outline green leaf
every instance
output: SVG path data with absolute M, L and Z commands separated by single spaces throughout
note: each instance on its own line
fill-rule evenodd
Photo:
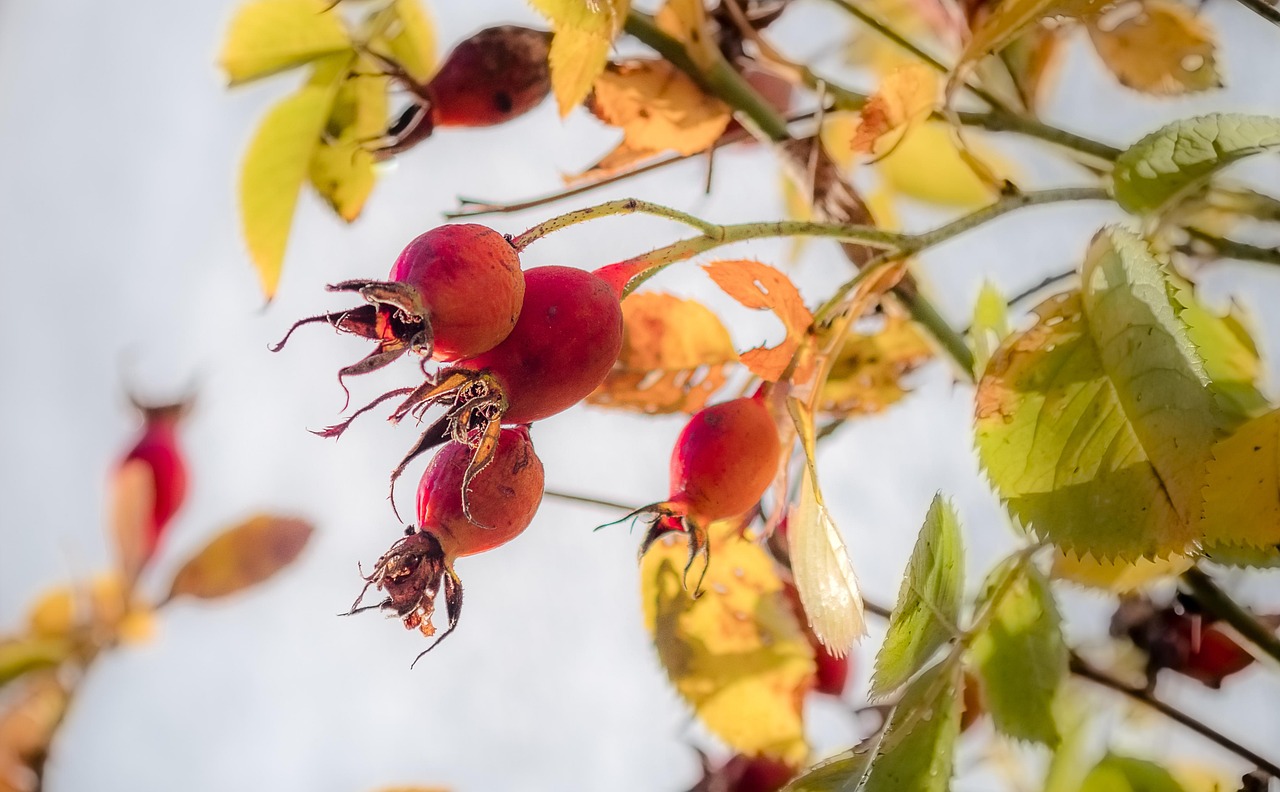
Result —
M 876 660 L 870 693 L 873 698 L 882 698 L 906 683 L 932 656 L 956 634 L 963 586 L 964 558 L 958 519 L 953 509 L 940 495 L 936 495 L 929 509 L 909 562 L 897 603 L 892 613 L 887 634 Z
M 865 775 L 871 756 L 870 752 L 850 749 L 816 765 L 797 778 L 788 783 L 782 792 L 854 792 Z
M 329 56 L 318 63 L 309 82 L 302 88 L 273 107 L 260 124 L 242 162 L 239 189 L 242 227 L 252 260 L 258 272 L 264 294 L 270 299 L 278 286 L 287 242 L 300 188 L 310 171 L 311 162 L 334 103 L 335 97 L 354 58 L 350 52 Z
M 1185 792 L 1184 787 L 1176 781 L 1166 769 L 1152 762 L 1108 753 L 1089 773 L 1080 788 L 1080 792 Z
M 984 283 L 975 303 L 973 320 L 968 333 L 970 345 L 975 354 L 975 370 L 982 371 L 994 352 L 1010 332 L 1007 301 L 997 288 L 989 281 Z
M 1135 213 L 1156 212 L 1192 192 L 1219 170 L 1249 155 L 1280 149 L 1280 119 L 1263 116 L 1218 113 L 1177 121 L 1143 138 L 1118 157 L 1113 172 L 1113 192 L 1118 203 L 1128 211 Z
M 1127 231 L 1112 227 L 1097 235 L 1084 262 L 1082 292 L 1054 296 L 1036 309 L 1040 321 L 1027 332 L 1009 339 L 994 356 L 978 386 L 976 432 L 980 459 L 990 479 L 1018 519 L 1038 535 L 1077 555 L 1089 554 L 1099 559 L 1158 557 L 1185 550 L 1194 540 L 1201 507 L 1205 464 L 1213 443 L 1224 433 L 1227 420 L 1209 388 L 1206 372 L 1170 299 L 1165 273 L 1143 241 Z
M 322 0 L 260 0 L 241 6 L 232 21 L 218 61 L 234 86 L 287 70 L 324 57 L 351 50 L 352 43 L 341 17 L 336 11 L 324 11 L 329 3 Z
M 1036 741 L 1051 746 L 1058 744 L 1060 738 L 1053 714 L 1054 698 L 1067 672 L 1068 653 L 1061 631 L 1061 619 L 1047 581 L 1037 570 L 1025 564 L 1013 571 L 1004 563 L 991 574 L 980 602 L 979 614 L 991 608 L 985 626 L 975 636 L 970 646 L 970 658 L 981 680 L 984 700 L 998 730 L 1016 739 Z M 1009 574 L 1016 576 L 1009 582 Z
M 894 708 L 860 786 L 856 787 L 861 792 L 945 792 L 949 787 L 956 739 L 959 734 L 962 709 L 962 665 L 952 659 L 936 665 L 916 678 L 905 690 L 899 702 Z
M 1220 317 L 1197 300 L 1191 284 L 1178 276 L 1169 273 L 1175 307 L 1181 320 L 1186 324 L 1189 338 L 1203 361 L 1212 389 L 1218 397 L 1219 405 L 1235 425 L 1265 413 L 1269 408 L 1268 401 L 1258 388 L 1263 373 L 1260 353 L 1244 320 L 1236 310 Z
M 1071 695 L 1077 691 L 1072 689 L 1057 696 L 1054 705 L 1054 714 L 1060 739 L 1055 747 L 1046 771 L 1042 792 L 1079 792 L 1088 771 L 1087 762 L 1096 754 L 1088 727 L 1090 722 L 1087 697 Z M 1063 685 L 1068 686 L 1081 684 L 1068 677 Z

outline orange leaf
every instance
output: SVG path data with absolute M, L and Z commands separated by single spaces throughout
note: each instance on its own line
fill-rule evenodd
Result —
M 310 538 L 314 528 L 302 520 L 263 515 L 255 517 L 222 533 L 184 564 L 173 580 L 168 598 L 185 595 L 203 599 L 217 598 L 232 594 L 267 580 L 295 560 Z
M 796 287 L 783 273 L 763 263 L 747 260 L 713 262 L 704 266 L 707 273 L 728 295 L 746 307 L 774 311 L 786 329 L 786 338 L 779 344 L 771 348 L 761 347 L 742 353 L 741 360 L 752 372 L 766 380 L 775 381 L 784 373 L 810 326 L 813 318 Z
M 622 350 L 613 370 L 602 384 L 588 399 L 591 404 L 650 413 L 697 412 L 725 382 L 725 365 L 738 360 L 730 336 L 715 314 L 696 301 L 684 300 L 668 294 L 644 292 L 632 295 L 623 302 L 624 337 Z
M 859 124 L 854 133 L 852 147 L 854 151 L 880 156 L 892 150 L 917 125 L 929 117 L 938 101 L 940 83 L 935 73 L 924 64 L 912 63 L 898 68 L 887 75 L 862 110 Z
M 7 691 L 5 708 L 0 714 L 0 790 L 36 789 L 38 785 L 34 768 L 40 766 L 66 709 L 68 694 L 53 671 L 31 676 L 17 689 Z
M 1095 49 L 1107 67 L 1121 84 L 1141 92 L 1156 95 L 1176 95 L 1218 88 L 1223 86 L 1216 66 L 1214 33 L 1207 23 L 1182 4 L 1168 0 L 1147 0 L 1141 3 L 1126 5 L 1090 22 L 1087 29 Z
M 154 502 L 156 496 L 154 477 L 150 465 L 143 460 L 135 459 L 124 464 L 116 472 L 110 483 L 111 506 L 109 516 L 110 529 L 115 542 L 121 571 L 127 584 L 131 588 L 151 552 L 149 536 Z
M 722 135 L 730 120 L 730 108 L 719 100 L 704 93 L 692 80 L 669 63 L 661 60 L 637 60 L 618 64 L 612 64 L 596 80 L 587 107 L 601 120 L 624 131 L 623 141 L 616 150 L 604 160 L 615 170 L 635 160 L 670 150 L 687 155 L 706 150 Z

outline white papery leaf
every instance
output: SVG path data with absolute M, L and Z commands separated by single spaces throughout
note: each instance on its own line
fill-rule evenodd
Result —
M 795 584 L 815 635 L 834 655 L 843 656 L 866 632 L 863 603 L 858 582 L 845 543 L 822 501 L 810 467 L 804 468 L 800 500 L 788 519 L 789 548 Z

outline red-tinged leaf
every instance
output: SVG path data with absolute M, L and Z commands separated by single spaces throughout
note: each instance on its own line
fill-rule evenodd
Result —
M 940 82 L 935 72 L 923 64 L 913 63 L 898 68 L 883 78 L 879 87 L 862 109 L 859 124 L 853 136 L 852 147 L 854 151 L 879 157 L 894 149 L 912 130 L 930 116 L 939 98 Z
M 786 330 L 786 338 L 777 346 L 756 348 L 740 354 L 741 361 L 754 373 L 767 381 L 776 381 L 786 370 L 812 323 L 812 315 L 805 305 L 797 288 L 783 273 L 763 263 L 747 260 L 713 262 L 703 266 L 711 278 L 731 297 L 746 307 L 774 312 L 782 322 Z
M 255 517 L 222 533 L 186 563 L 175 575 L 168 598 L 186 595 L 202 599 L 211 599 L 230 595 L 269 579 L 296 559 L 312 535 L 313 526 L 301 520 L 263 515 Z
M 120 465 L 110 483 L 111 502 L 109 516 L 110 531 L 115 543 L 121 571 L 125 579 L 131 586 L 150 555 L 150 538 L 153 506 L 155 498 L 155 483 L 151 467 L 143 460 L 135 459 Z

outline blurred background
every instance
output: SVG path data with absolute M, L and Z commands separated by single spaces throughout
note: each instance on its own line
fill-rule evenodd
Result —
M 374 614 L 339 619 L 359 589 L 356 562 L 373 562 L 401 531 L 385 501 L 387 473 L 413 439 L 413 430 L 370 419 L 335 444 L 306 432 L 335 422 L 344 401 L 331 373 L 364 352 L 361 342 L 308 327 L 279 355 L 266 349 L 296 318 L 343 306 L 321 286 L 345 278 L 381 276 L 407 240 L 438 223 L 460 195 L 505 202 L 551 191 L 612 147 L 619 134 L 579 110 L 562 123 L 551 101 L 505 127 L 464 132 L 444 131 L 387 167 L 360 220 L 348 227 L 304 190 L 277 299 L 265 305 L 239 233 L 234 182 L 244 148 L 261 114 L 301 78 L 295 71 L 229 92 L 213 61 L 235 4 L 219 0 L 100 2 L 0 1 L 0 262 L 8 300 L 0 316 L 3 369 L 0 391 L 0 634 L 18 626 L 39 591 L 108 568 L 112 556 L 103 530 L 108 474 L 138 430 L 124 387 L 153 402 L 199 392 L 181 437 L 191 468 L 191 494 L 143 588 L 162 586 L 177 565 L 225 526 L 261 510 L 304 517 L 319 529 L 297 566 L 262 587 L 217 603 L 177 602 L 162 611 L 154 639 L 113 653 L 95 666 L 53 748 L 46 790 L 362 790 L 395 783 L 437 784 L 456 790 L 679 790 L 700 776 L 694 746 L 724 756 L 668 685 L 642 624 L 635 556 L 637 538 L 621 526 L 592 533 L 615 512 L 547 499 L 531 529 L 506 548 L 459 563 L 468 599 L 459 632 L 410 671 L 423 640 Z M 978 472 L 970 446 L 971 393 L 940 360 L 914 375 L 915 394 L 879 416 L 849 423 L 820 453 L 823 483 L 869 599 L 890 605 L 929 501 L 938 489 L 953 496 L 967 531 L 971 588 L 1015 536 Z M 1225 90 L 1189 100 L 1160 101 L 1125 91 L 1106 76 L 1082 33 L 1072 39 L 1064 72 L 1045 109 L 1046 119 L 1120 146 L 1171 119 L 1211 109 L 1280 113 L 1280 83 L 1274 77 L 1280 33 L 1233 3 L 1209 0 L 1203 11 L 1221 33 Z M 1121 217 L 1098 205 L 1081 203 L 1019 212 L 929 253 L 920 263 L 921 276 L 953 323 L 963 327 L 984 277 L 1011 294 L 1075 265 L 1096 228 Z M 549 488 L 639 505 L 665 496 L 667 456 L 682 417 L 646 418 L 579 407 L 534 427 Z M 710 196 L 702 158 L 556 205 L 483 221 L 512 234 L 559 212 L 617 197 L 644 197 L 721 222 L 782 217 L 778 169 L 767 149 L 737 147 L 717 153 Z M 1216 694 L 1175 678 L 1161 691 L 1255 748 L 1280 746 L 1280 681 L 1254 668 Z M 683 229 L 634 215 L 590 223 L 540 241 L 523 257 L 527 267 L 553 263 L 591 268 L 671 242 Z M 841 65 L 838 49 L 852 28 L 846 17 L 817 0 L 799 3 L 770 33 L 787 51 L 869 88 L 868 76 Z M 1204 279 L 1208 295 L 1236 297 L 1252 313 L 1272 372 L 1280 349 L 1280 272 L 1225 263 Z M 855 716 L 883 625 L 873 620 L 845 700 L 813 701 L 808 714 L 816 756 L 845 748 L 860 735 Z M 780 338 L 781 327 L 728 301 L 694 266 L 664 272 L 651 286 L 703 299 L 725 318 L 740 349 Z M 433 1 L 440 53 L 479 28 L 502 22 L 545 24 L 520 0 Z M 812 304 L 848 275 L 833 244 L 807 244 L 791 271 Z M 1073 171 L 1022 140 L 1000 140 L 1027 188 L 1070 183 Z M 1138 738 L 1137 750 L 1200 757 L 1239 776 L 1239 761 L 1169 729 Z M 1072 637 L 1084 643 L 1105 633 L 1106 598 L 1069 594 Z M 785 265 L 791 244 L 757 242 L 721 253 Z M 1274 574 L 1244 592 L 1250 605 L 1280 611 L 1280 587 Z M 1280 175 L 1274 161 L 1251 160 L 1239 178 L 1273 192 Z M 955 212 L 908 204 L 900 212 L 908 228 L 931 227 Z M 357 404 L 398 380 L 391 373 L 354 384 Z M 990 780 L 967 773 L 962 753 L 955 789 L 990 789 Z

